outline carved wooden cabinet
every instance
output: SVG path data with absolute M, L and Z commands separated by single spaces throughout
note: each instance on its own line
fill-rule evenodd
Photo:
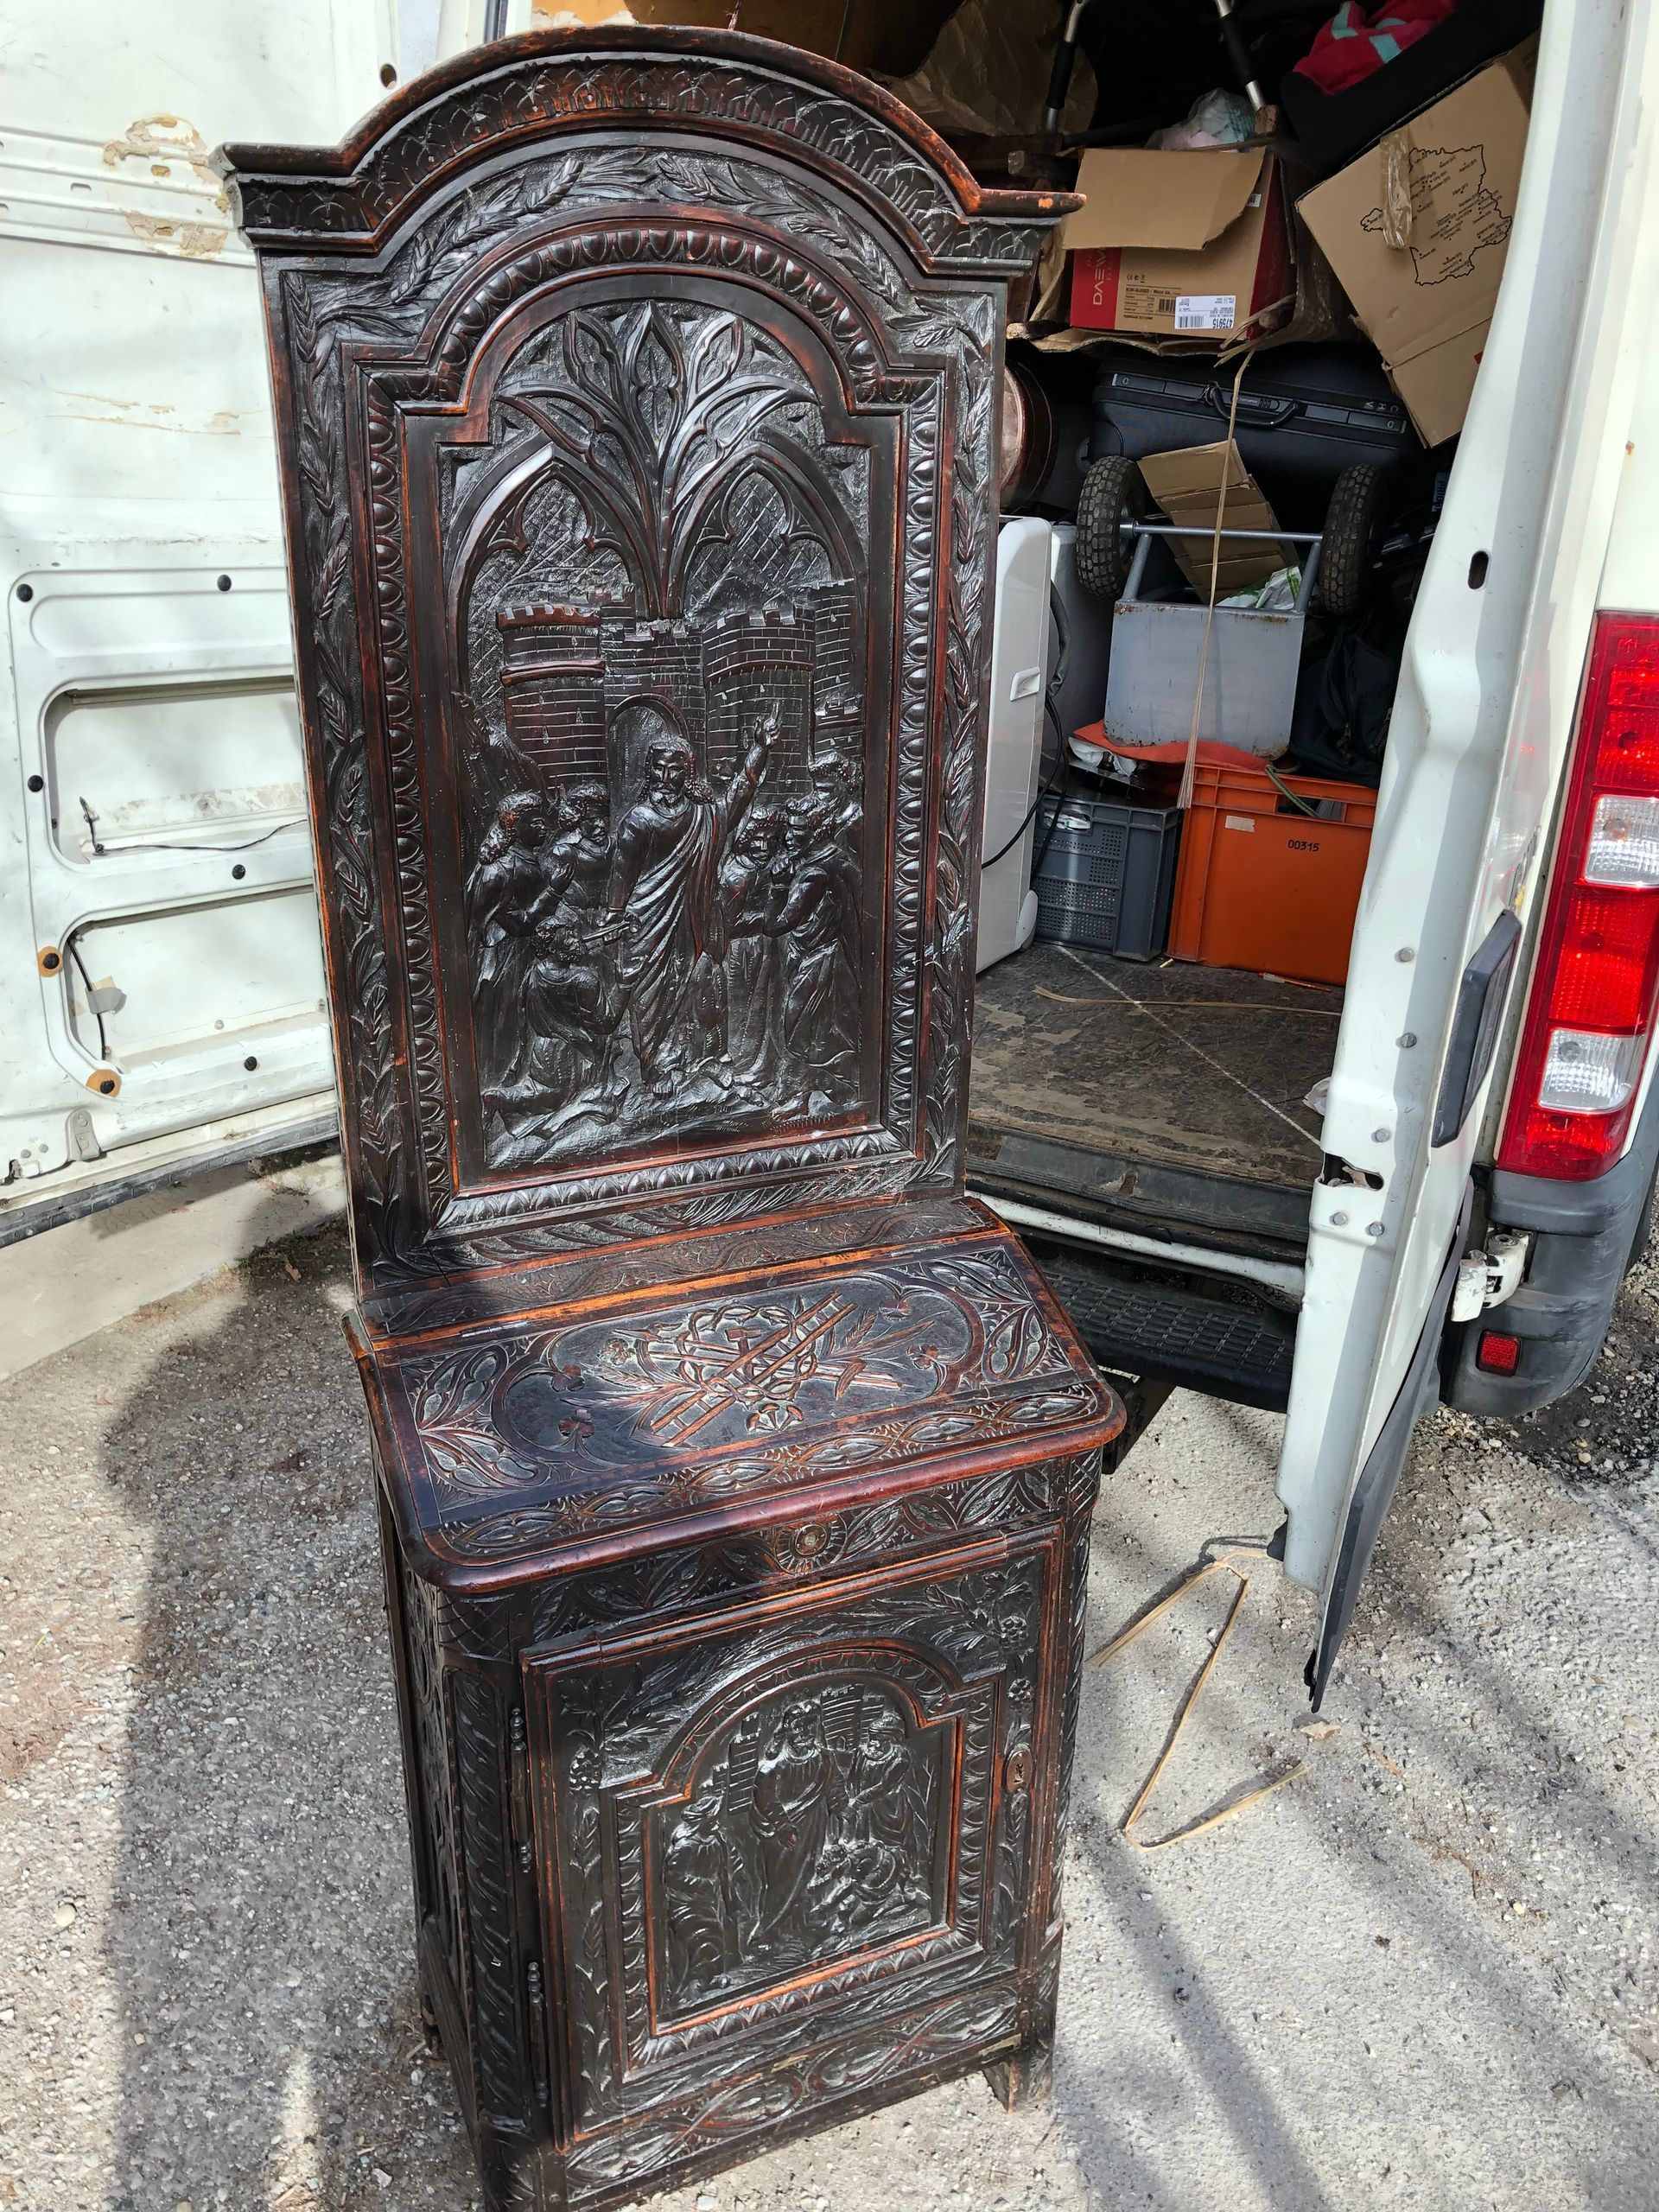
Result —
M 836 67 L 742 37 L 620 30 L 495 44 L 400 92 L 339 150 L 235 148 L 222 161 L 264 283 L 359 1300 L 351 1329 L 375 1433 L 417 1897 L 420 1971 L 496 2208 L 602 2204 L 982 2064 L 1009 2094 L 1040 2075 L 1056 2000 L 1058 1894 L 1090 1509 L 1119 1408 L 1015 1240 L 961 1191 L 1005 295 L 1067 202 L 983 192 L 905 109 Z

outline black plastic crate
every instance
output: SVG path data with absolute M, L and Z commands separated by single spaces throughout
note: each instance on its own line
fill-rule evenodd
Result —
M 1180 822 L 1180 810 L 1083 797 L 1045 800 L 1039 809 L 1036 848 L 1043 855 L 1033 884 L 1039 901 L 1036 936 L 1040 939 L 1090 947 L 1127 959 L 1151 959 L 1165 951 L 1172 904 Z

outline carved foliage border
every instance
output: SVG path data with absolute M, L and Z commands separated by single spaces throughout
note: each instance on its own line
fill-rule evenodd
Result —
M 241 226 L 262 245 L 287 238 L 340 238 L 375 234 L 431 179 L 496 141 L 503 143 L 564 124 L 658 129 L 702 124 L 723 134 L 790 143 L 825 171 L 852 175 L 897 216 L 925 256 L 991 271 L 1024 272 L 1041 245 L 1044 226 L 1017 217 L 966 216 L 940 173 L 886 119 L 832 92 L 781 76 L 759 64 L 705 61 L 668 55 L 568 53 L 524 56 L 438 97 L 370 148 L 353 175 L 340 178 L 244 172 L 236 178 Z
M 568 156 L 553 168 L 528 161 L 496 188 L 492 226 L 512 225 L 506 187 L 528 224 L 452 321 L 434 369 L 382 369 L 364 400 L 376 573 L 369 588 L 378 627 L 396 872 L 404 920 L 410 1056 L 421 1086 L 420 1150 L 429 1173 L 437 1159 L 437 1030 L 409 685 L 410 656 L 392 409 L 395 397 L 452 393 L 471 345 L 518 291 L 582 267 L 683 256 L 690 265 L 726 266 L 734 237 L 755 276 L 793 298 L 847 360 L 860 399 L 909 402 L 910 451 L 905 468 L 900 632 L 906 642 L 897 713 L 900 778 L 925 769 L 931 653 L 916 645 L 915 621 L 931 588 L 937 530 L 950 524 L 943 785 L 938 802 L 939 874 L 926 917 L 926 823 L 895 823 L 895 921 L 901 931 L 925 921 L 926 1039 L 932 1055 L 919 1166 L 874 1160 L 853 1172 L 807 1173 L 798 1154 L 751 1154 L 730 1165 L 743 1187 L 696 1189 L 678 1204 L 510 1234 L 530 1200 L 504 1193 L 473 1224 L 494 1257 L 741 1217 L 776 1205 L 775 1179 L 789 1172 L 798 1204 L 950 1183 L 957 1173 L 972 982 L 969 867 L 978 723 L 993 440 L 992 300 L 982 292 L 929 301 L 926 315 L 887 316 L 887 331 L 914 348 L 918 373 L 896 378 L 882 372 L 868 304 L 792 241 L 701 224 L 603 227 L 561 238 L 545 233 L 569 187 Z M 393 1025 L 399 1016 L 378 903 L 373 823 L 377 814 L 357 651 L 359 618 L 351 531 L 346 352 L 411 345 L 422 328 L 444 262 L 479 217 L 461 198 L 371 278 L 310 266 L 272 279 L 272 311 L 289 352 L 302 569 L 298 612 L 313 642 L 311 689 L 327 833 L 321 863 L 333 916 L 342 1065 L 366 1271 L 380 1285 L 428 1278 L 445 1265 L 416 1216 Z M 920 980 L 896 962 L 890 1034 L 914 1037 L 912 1001 Z M 652 1197 L 651 1178 L 620 1176 L 591 1199 Z M 914 1110 L 900 1073 L 888 1103 L 902 1126 Z M 853 1159 L 880 1146 L 855 1136 L 839 1147 Z M 949 512 L 939 504 L 949 442 Z
M 1056 1515 L 1078 1484 L 1092 1497 L 1100 1454 L 1091 1451 L 976 1476 L 873 1504 L 849 1505 L 819 1516 L 628 1556 L 615 1564 L 532 1582 L 512 1599 L 445 1598 L 439 1602 L 455 1646 L 483 1662 L 509 1661 L 522 1649 L 547 1649 L 643 1618 L 662 1618 L 744 1594 L 823 1577 L 877 1560 L 893 1560 L 951 1538 L 989 1529 L 1024 1529 Z
M 439 1947 L 455 1992 L 464 1993 L 466 1980 L 457 1866 L 458 1824 L 454 1780 L 449 1752 L 450 1732 L 442 1605 L 429 1586 L 411 1573 L 400 1557 L 396 1568 L 410 1705 L 410 1744 L 423 1822 L 416 1840 L 424 1908 L 434 1922 Z
M 711 1479 L 702 1490 L 690 1483 L 673 1486 L 653 1481 L 617 1485 L 604 1491 L 508 1508 L 498 1513 L 442 1524 L 428 1521 L 424 1534 L 433 1551 L 462 1564 L 496 1563 L 597 1531 L 658 1516 L 665 1519 L 712 1500 L 740 1497 L 745 1490 L 781 1487 L 791 1480 L 829 1479 L 884 1459 L 893 1465 L 936 1454 L 943 1442 L 980 1449 L 1002 1440 L 1027 1440 L 1039 1426 L 1077 1428 L 1097 1410 L 1098 1400 L 1088 1383 L 1076 1378 L 1039 1393 L 976 1398 L 957 1409 L 958 1428 L 942 1440 L 934 1416 L 924 1414 L 910 1424 L 889 1424 L 881 1451 L 861 1464 L 846 1458 L 839 1466 L 816 1465 L 804 1452 L 795 1468 L 779 1458 L 750 1462 L 722 1484 Z

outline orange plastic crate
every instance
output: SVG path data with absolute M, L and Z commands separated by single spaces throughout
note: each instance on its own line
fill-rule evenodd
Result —
M 1170 955 L 1211 966 L 1271 972 L 1310 982 L 1343 983 L 1376 811 L 1376 793 L 1352 784 L 1284 775 L 1281 787 L 1261 770 L 1198 764 L 1193 800 L 1183 829 L 1168 942 Z M 1313 817 L 1293 808 L 1285 791 L 1321 810 Z

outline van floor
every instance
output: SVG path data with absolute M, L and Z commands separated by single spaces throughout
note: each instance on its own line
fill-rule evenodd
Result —
M 1339 989 L 1185 963 L 1127 963 L 1084 949 L 1041 942 L 988 969 L 978 978 L 970 1114 L 969 1175 L 981 1188 L 1050 1203 L 1084 1199 L 1109 1213 L 1228 1232 L 1227 1240 L 1305 1245 L 1308 1194 L 1321 1166 L 1320 1119 L 1305 1096 L 1332 1067 L 1343 995 Z

